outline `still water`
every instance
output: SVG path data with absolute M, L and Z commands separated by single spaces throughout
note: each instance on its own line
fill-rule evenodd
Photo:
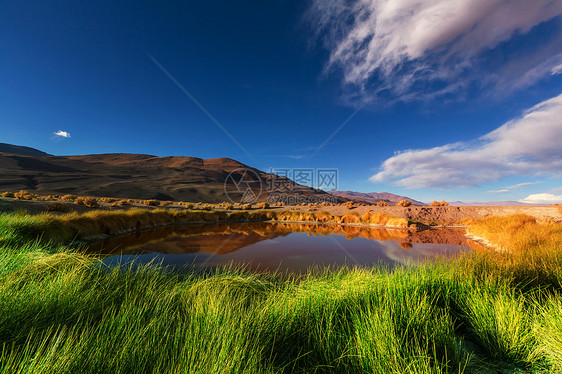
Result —
M 335 225 L 268 223 L 233 223 L 227 224 L 216 224 L 176 226 L 137 232 L 90 245 L 88 250 L 107 255 L 102 262 L 109 266 L 141 265 L 152 261 L 180 269 L 185 267 L 212 268 L 231 263 L 242 264 L 246 269 L 258 271 L 262 270 L 301 273 L 314 266 L 371 266 L 379 264 L 389 267 L 399 264 L 412 264 L 438 257 L 449 258 L 474 247 L 474 243 L 465 238 L 463 230 L 433 230 L 413 231 L 380 229 Z

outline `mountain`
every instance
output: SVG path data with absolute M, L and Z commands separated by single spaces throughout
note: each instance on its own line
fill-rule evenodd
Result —
M 365 193 L 350 191 L 329 191 L 329 193 L 335 196 L 348 199 L 371 204 L 375 204 L 380 201 L 385 201 L 389 203 L 396 203 L 404 199 L 408 200 L 414 205 L 422 206 L 425 205 L 424 203 L 407 197 L 393 194 L 385 192 L 379 193 L 374 192 L 370 193 Z
M 162 157 L 143 154 L 125 154 L 121 153 L 68 156 L 55 156 L 30 148 L 7 145 L 3 145 L 1 149 L 8 152 L 0 152 L 0 191 L 16 191 L 23 189 L 40 194 L 67 194 L 142 199 L 152 199 L 199 202 L 219 202 L 226 201 L 243 202 L 255 195 L 258 201 L 265 201 L 274 194 L 281 197 L 289 196 L 325 200 L 334 197 L 323 191 L 298 185 L 286 178 L 274 176 L 229 158 L 204 159 L 180 156 Z
M 45 156 L 50 155 L 46 153 L 33 148 L 22 146 L 18 146 L 4 143 L 0 143 L 0 153 L 6 153 L 19 155 L 30 156 L 40 157 Z

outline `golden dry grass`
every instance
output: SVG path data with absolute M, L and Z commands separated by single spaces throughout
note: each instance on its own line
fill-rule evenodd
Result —
M 365 212 L 361 217 L 362 222 L 368 223 L 373 225 L 390 226 L 400 226 L 405 227 L 409 226 L 411 222 L 404 218 L 391 216 L 387 214 L 382 212 L 377 213 L 369 212 Z
M 551 248 L 551 247 L 562 248 L 562 223 L 549 222 L 539 223 L 536 218 L 522 214 L 517 214 L 503 217 L 492 216 L 476 221 L 468 226 L 467 232 L 472 235 L 483 238 L 501 248 L 514 252 L 525 252 L 532 248 L 536 251 L 543 249 L 546 247 Z

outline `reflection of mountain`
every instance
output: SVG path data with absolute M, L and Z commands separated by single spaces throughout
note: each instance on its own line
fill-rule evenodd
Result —
M 217 224 L 174 226 L 138 232 L 124 236 L 112 238 L 102 242 L 93 244 L 88 247 L 90 251 L 108 254 L 118 252 L 125 254 L 138 254 L 156 252 L 168 254 L 183 254 L 201 252 L 220 254 L 226 254 L 259 242 L 284 236 L 295 232 L 308 233 L 315 236 L 339 235 L 344 236 L 348 239 L 361 238 L 382 241 L 394 241 L 401 244 L 395 247 L 403 251 L 408 251 L 412 243 L 426 243 L 445 244 L 463 246 L 474 246 L 472 242 L 464 237 L 464 232 L 460 230 L 434 230 L 412 231 L 338 225 L 283 223 L 272 223 L 260 222 L 256 223 Z
M 240 223 L 241 224 L 217 224 L 173 226 L 141 231 L 92 244 L 88 246 L 88 250 L 99 253 L 110 253 L 119 252 L 123 254 L 139 254 L 153 252 L 169 254 L 182 254 L 204 252 L 219 254 L 225 254 L 264 240 L 275 238 L 288 233 L 266 232 L 257 232 L 248 227 L 257 225 Z

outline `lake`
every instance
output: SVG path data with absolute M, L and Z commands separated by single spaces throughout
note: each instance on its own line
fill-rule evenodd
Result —
M 233 263 L 242 264 L 250 271 L 275 271 L 301 273 L 314 266 L 356 266 L 368 267 L 379 264 L 390 268 L 398 264 L 414 264 L 438 257 L 450 258 L 477 245 L 466 238 L 463 230 L 442 229 L 414 231 L 325 224 L 261 223 L 232 223 L 173 226 L 136 232 L 89 245 L 89 251 L 104 254 L 103 262 L 109 266 L 141 265 L 152 261 L 179 269 L 186 267 L 205 269 Z

